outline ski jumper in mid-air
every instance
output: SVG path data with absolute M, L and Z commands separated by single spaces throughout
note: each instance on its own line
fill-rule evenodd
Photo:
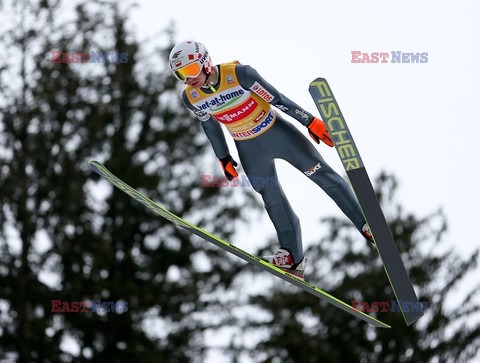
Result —
M 226 177 L 230 180 L 238 176 L 236 169 L 237 164 L 231 156 L 220 123 L 224 124 L 234 139 L 242 165 L 254 189 L 262 196 L 265 208 L 277 232 L 280 249 L 272 256 L 264 257 L 267 261 L 303 279 L 306 262 L 303 251 L 300 221 L 292 209 L 277 179 L 274 161 L 277 158 L 285 160 L 307 176 L 328 194 L 366 239 L 373 242 L 370 231 L 357 201 L 348 183 L 327 164 L 313 145 L 301 132 L 272 109 L 272 105 L 294 118 L 307 128 L 310 135 L 317 144 L 321 140 L 332 148 L 333 143 L 324 123 L 279 92 L 261 77 L 254 68 L 234 62 L 214 66 L 207 50 L 201 43 L 194 41 L 185 41 L 175 45 L 170 54 L 169 63 L 175 77 L 187 85 L 182 95 L 184 103 L 198 118 L 223 168 Z M 261 181 L 277 180 L 274 184 Z

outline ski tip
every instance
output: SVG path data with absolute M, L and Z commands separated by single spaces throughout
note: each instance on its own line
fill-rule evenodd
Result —
M 382 328 L 391 328 L 391 326 L 383 322 L 379 321 L 380 325 L 376 325 L 377 327 Z
M 103 165 L 97 161 L 93 160 L 92 159 L 89 163 L 89 165 L 90 169 L 96 172 L 98 170 L 99 166 Z

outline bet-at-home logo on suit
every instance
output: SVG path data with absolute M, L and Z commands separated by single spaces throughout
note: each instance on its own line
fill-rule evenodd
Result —
M 234 139 L 239 140 L 246 140 L 259 136 L 270 128 L 276 120 L 276 115 L 269 103 L 274 97 L 258 83 L 254 84 L 251 89 L 245 89 L 240 85 L 235 72 L 236 63 L 233 62 L 220 65 L 220 84 L 217 89 L 213 94 L 207 93 L 200 89 L 195 89 L 188 86 L 185 93 L 190 103 L 200 111 L 206 112 L 225 125 Z

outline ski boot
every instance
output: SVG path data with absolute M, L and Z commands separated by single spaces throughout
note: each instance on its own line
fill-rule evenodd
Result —
M 292 256 L 288 250 L 281 248 L 272 256 L 262 256 L 262 259 L 283 270 L 288 273 L 293 275 L 298 278 L 304 280 L 304 273 L 307 263 L 307 259 L 304 257 L 299 263 L 295 264 Z
M 375 242 L 372 234 L 370 228 L 367 223 L 363 223 L 365 224 L 362 227 L 361 232 L 364 238 L 371 243 L 372 246 L 375 247 Z

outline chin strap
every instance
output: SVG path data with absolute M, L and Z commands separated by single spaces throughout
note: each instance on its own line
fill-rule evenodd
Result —
M 205 88 L 209 88 L 212 92 L 216 92 L 216 90 L 214 86 L 215 85 L 218 83 L 219 74 L 218 72 L 218 68 L 215 66 L 213 69 L 212 73 L 209 75 L 208 76 L 205 83 L 202 87 Z

